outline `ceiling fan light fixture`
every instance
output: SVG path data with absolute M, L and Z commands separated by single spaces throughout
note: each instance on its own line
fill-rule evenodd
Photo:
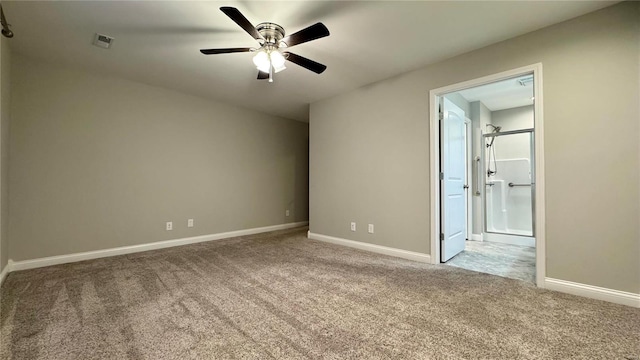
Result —
M 286 69 L 286 66 L 282 65 L 283 66 L 276 67 L 274 64 L 274 71 L 275 73 L 279 73 L 281 71 Z
M 275 72 L 277 73 L 285 69 L 286 69 L 285 64 L 285 58 L 279 51 L 275 50 L 270 53 L 271 66 L 272 65 L 273 67 Z
M 253 61 L 258 70 L 269 73 L 270 68 L 271 64 L 270 63 L 269 56 L 264 50 L 260 50 L 253 58 Z

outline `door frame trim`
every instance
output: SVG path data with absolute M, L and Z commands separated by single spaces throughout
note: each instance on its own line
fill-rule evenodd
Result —
M 542 62 L 518 68 L 430 90 L 429 95 L 430 143 L 430 246 L 431 260 L 433 264 L 440 264 L 440 181 L 439 177 L 440 159 L 439 155 L 440 151 L 438 103 L 440 97 L 446 94 L 510 78 L 533 73 L 534 81 L 534 106 L 535 178 L 536 187 L 535 198 L 536 207 L 535 215 L 536 253 L 536 283 L 538 287 L 544 287 L 546 272 L 546 241 L 545 206 L 544 159 L 544 140 Z
M 467 230 L 466 239 L 471 240 L 473 233 L 473 162 L 473 131 L 471 119 L 465 113 L 465 156 L 466 162 L 465 175 L 465 182 L 468 187 L 465 195 L 467 218 Z

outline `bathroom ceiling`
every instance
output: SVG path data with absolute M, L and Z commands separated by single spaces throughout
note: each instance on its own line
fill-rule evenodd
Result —
M 534 89 L 533 85 L 532 76 L 524 76 L 500 81 L 468 89 L 457 92 L 469 102 L 481 101 L 489 110 L 494 111 L 519 107 L 533 104 Z
M 1 4 L 16 36 L 9 42 L 13 52 L 31 57 L 87 70 L 101 76 L 115 76 L 225 102 L 271 114 L 301 121 L 308 121 L 308 107 L 310 103 L 412 70 L 614 4 L 609 1 L 528 1 L 489 2 L 481 1 L 235 1 L 5 1 Z M 288 34 L 320 21 L 328 27 L 332 36 L 297 46 L 296 51 L 329 67 L 320 76 L 292 63 L 275 77 L 275 82 L 257 81 L 251 53 L 244 53 L 204 56 L 198 50 L 206 48 L 255 46 L 255 41 L 218 9 L 222 6 L 236 6 L 254 25 L 267 21 L 281 24 Z M 105 50 L 91 45 L 96 32 L 115 37 L 111 49 Z

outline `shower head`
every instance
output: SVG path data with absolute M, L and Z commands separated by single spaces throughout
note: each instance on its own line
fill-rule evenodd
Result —
M 496 126 L 492 124 L 488 123 L 487 122 L 486 126 L 489 126 L 493 128 L 493 129 L 492 133 L 496 133 L 500 132 L 501 128 L 501 126 Z M 486 148 L 492 147 L 495 140 L 495 137 L 492 137 L 490 143 L 485 145 L 488 147 Z
M 501 128 L 501 126 L 496 126 L 492 124 L 488 123 L 487 122 L 486 126 L 489 126 L 493 128 L 493 131 L 492 132 L 496 133 L 500 132 Z

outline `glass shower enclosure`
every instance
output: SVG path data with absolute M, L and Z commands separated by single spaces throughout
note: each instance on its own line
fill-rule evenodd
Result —
M 534 146 L 534 133 L 533 128 L 502 132 L 498 131 L 482 135 L 484 144 L 482 154 L 484 186 L 484 232 L 489 235 L 494 234 L 509 235 L 515 237 L 534 237 L 535 191 Z

